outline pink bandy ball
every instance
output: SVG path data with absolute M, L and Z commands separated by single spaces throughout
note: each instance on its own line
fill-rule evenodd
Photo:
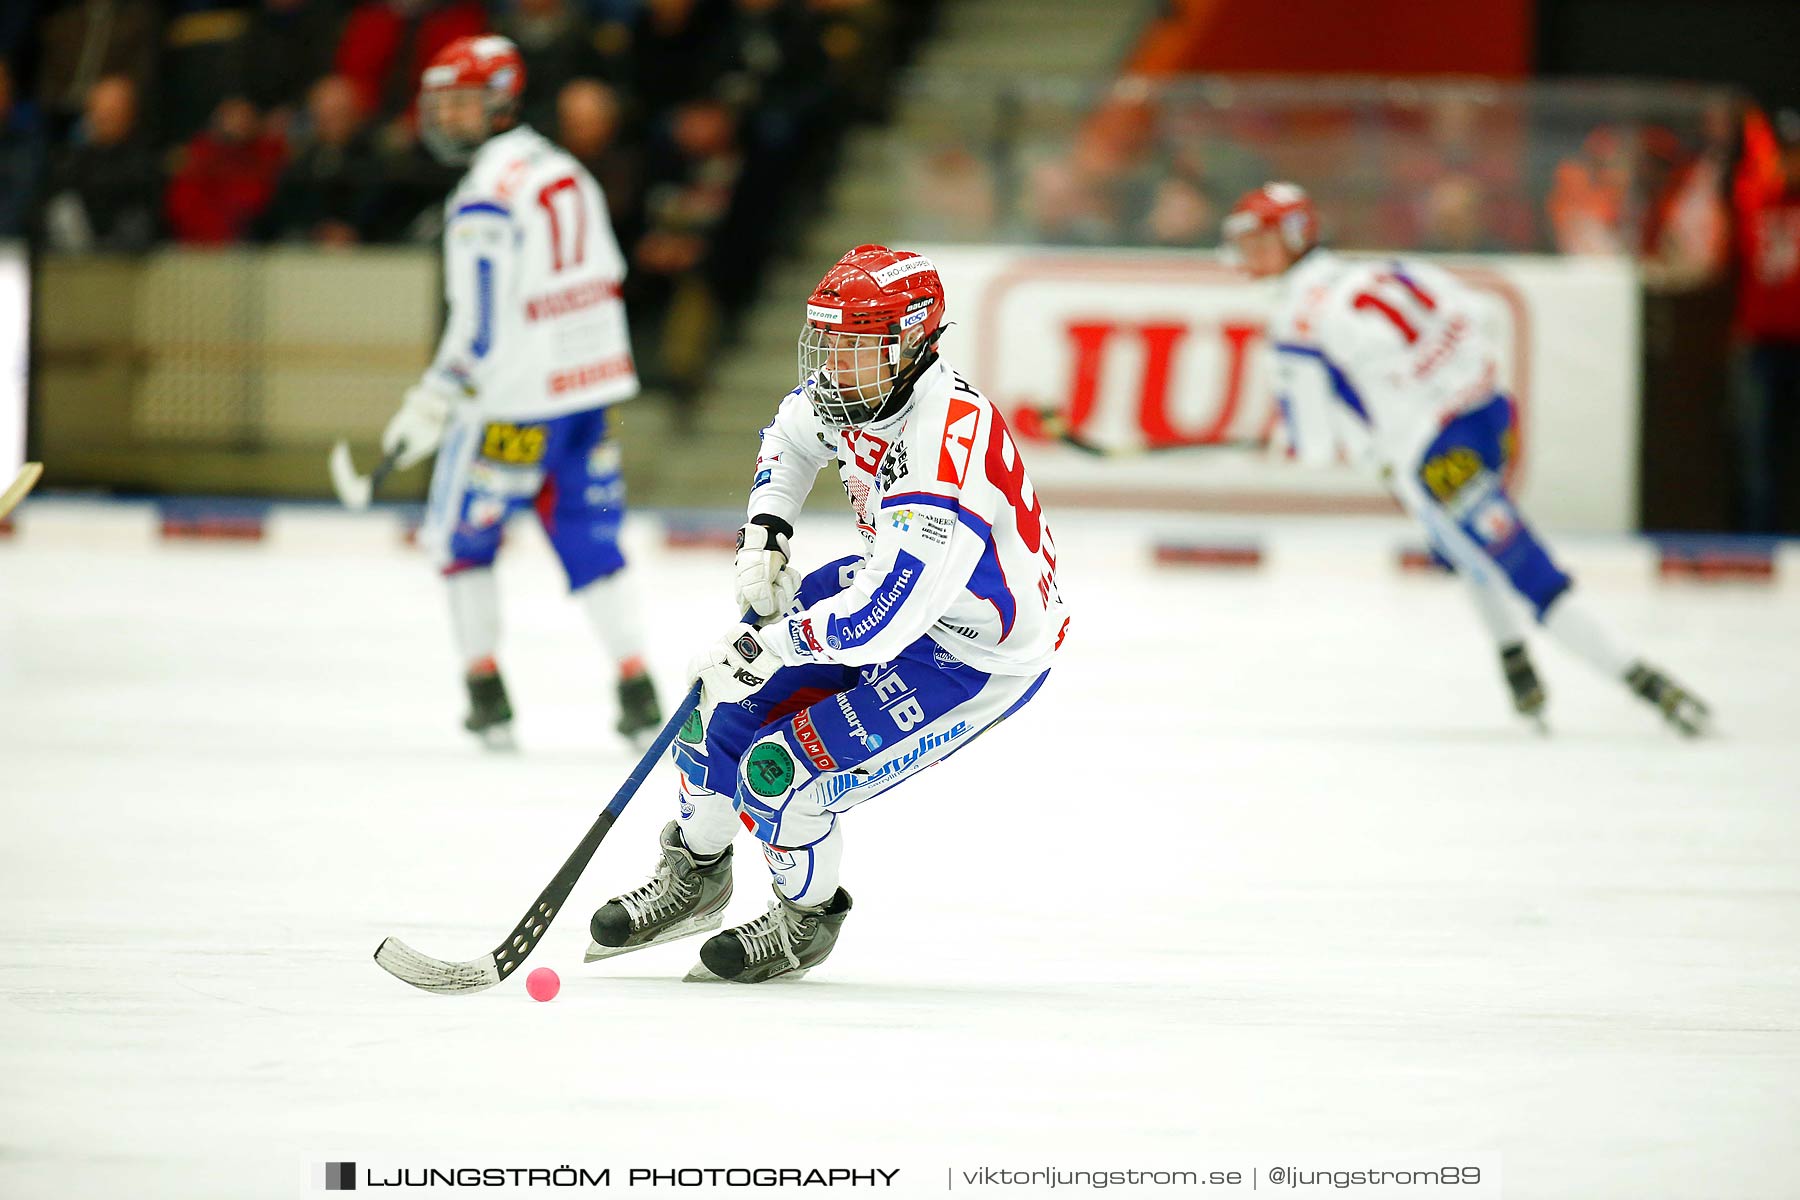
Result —
M 534 970 L 528 975 L 526 983 L 527 992 L 535 1001 L 546 1002 L 554 998 L 560 990 L 560 980 L 554 969 L 543 967 Z

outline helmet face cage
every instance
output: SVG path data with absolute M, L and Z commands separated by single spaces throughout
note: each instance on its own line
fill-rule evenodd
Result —
M 799 337 L 799 375 L 801 388 L 822 424 L 840 431 L 864 424 L 879 411 L 892 393 L 901 367 L 902 338 L 892 333 L 851 333 L 821 328 L 809 321 Z
M 419 108 L 419 131 L 421 140 L 436 160 L 445 165 L 457 166 L 467 164 L 479 148 L 492 135 L 497 120 L 510 113 L 513 107 L 511 101 L 495 96 L 490 89 L 471 85 L 427 89 L 421 94 Z M 478 97 L 484 113 L 479 134 L 458 128 L 445 120 L 440 110 Z

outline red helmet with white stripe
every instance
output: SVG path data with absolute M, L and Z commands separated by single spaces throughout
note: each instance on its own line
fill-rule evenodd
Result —
M 884 419 L 903 408 L 915 379 L 935 358 L 935 342 L 944 329 L 945 288 L 932 262 L 919 255 L 867 243 L 848 252 L 827 273 L 809 297 L 805 325 L 799 340 L 799 383 L 822 422 L 836 429 L 846 429 Z
M 494 35 L 458 37 L 438 53 L 421 76 L 420 134 L 428 149 L 441 161 L 450 164 L 465 163 L 486 139 L 514 123 L 525 80 L 524 62 L 515 44 L 510 39 Z
M 1317 211 L 1307 193 L 1297 185 L 1285 182 L 1271 182 L 1247 193 L 1239 199 L 1223 222 L 1223 236 L 1228 246 L 1257 274 L 1279 273 L 1258 268 L 1248 240 L 1264 232 L 1274 233 L 1287 258 L 1281 270 L 1317 245 L 1319 224 Z

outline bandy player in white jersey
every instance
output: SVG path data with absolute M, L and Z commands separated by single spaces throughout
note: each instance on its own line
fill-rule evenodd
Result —
M 1572 579 L 1558 567 L 1510 498 L 1503 479 L 1517 440 L 1513 400 L 1499 390 L 1498 358 L 1479 297 L 1447 272 L 1417 260 L 1344 260 L 1317 246 L 1318 216 L 1306 193 L 1290 183 L 1271 183 L 1244 196 L 1225 219 L 1224 236 L 1245 269 L 1257 278 L 1280 277 L 1283 288 L 1270 329 L 1277 392 L 1295 457 L 1320 465 L 1344 456 L 1375 469 L 1408 513 L 1424 525 L 1434 550 L 1464 579 L 1498 651 L 1517 711 L 1541 724 L 1546 697 L 1525 649 L 1525 630 L 1506 594 L 1522 599 L 1545 631 L 1570 652 L 1656 706 L 1670 723 L 1688 735 L 1703 732 L 1709 716 L 1704 704 L 1661 672 L 1619 646 L 1574 595 Z
M 384 432 L 383 447 L 402 469 L 438 452 L 421 538 L 446 578 L 456 642 L 465 667 L 471 709 L 464 725 L 490 745 L 509 746 L 512 709 L 496 663 L 499 628 L 498 590 L 492 569 L 508 516 L 527 505 L 534 508 L 593 627 L 618 664 L 619 733 L 643 741 L 662 723 L 652 683 L 644 668 L 642 635 L 617 539 L 626 504 L 617 448 L 607 437 L 609 407 L 638 393 L 620 288 L 626 272 L 599 187 L 580 163 L 515 118 L 524 82 L 523 62 L 510 40 L 487 36 L 458 39 L 443 50 L 422 75 L 420 136 L 439 160 L 469 167 L 447 202 L 443 268 L 449 315 L 435 358 Z
M 702 708 L 681 732 L 672 752 L 679 770 L 679 817 L 662 830 L 660 860 L 650 882 L 615 898 L 593 915 L 591 961 L 718 927 L 732 891 L 732 841 L 742 825 L 756 837 L 773 880 L 775 898 L 765 915 L 709 938 L 690 977 L 755 982 L 807 970 L 829 955 L 852 901 L 839 882 L 843 813 L 964 748 L 1028 702 L 1042 685 L 1067 630 L 1068 615 L 1056 582 L 1056 548 L 1016 446 L 998 409 L 936 355 L 946 297 L 936 269 L 918 255 L 865 244 L 842 257 L 812 293 L 800 342 L 800 386 L 787 396 L 762 438 L 735 566 L 738 607 L 767 619 L 760 629 L 738 624 L 689 665 L 703 685 Z M 835 465 L 865 544 L 863 553 L 825 564 L 802 579 L 790 564 L 793 523 L 821 468 Z

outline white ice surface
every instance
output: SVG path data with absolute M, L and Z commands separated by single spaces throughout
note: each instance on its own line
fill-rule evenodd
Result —
M 476 957 L 508 931 L 633 762 L 613 736 L 610 676 L 537 535 L 518 525 L 503 573 L 506 665 L 524 753 L 484 757 L 457 729 L 461 700 L 439 585 L 376 519 L 307 518 L 264 545 L 152 546 L 129 513 L 38 504 L 0 564 L 0 1198 L 302 1196 L 312 1163 L 410 1152 L 531 1151 L 537 1165 L 904 1165 L 919 1191 L 939 1189 L 950 1165 L 1205 1167 L 1211 1155 L 1267 1151 L 1501 1153 L 1509 1197 L 1795 1197 L 1800 1181 L 1800 588 L 1656 584 L 1639 553 L 1579 540 L 1564 548 L 1596 610 L 1716 704 L 1724 733 L 1699 745 L 1676 740 L 1640 705 L 1543 644 L 1555 736 L 1543 740 L 1515 724 L 1473 614 L 1452 581 L 1389 571 L 1390 526 L 1289 526 L 1269 570 L 1249 574 L 1151 569 L 1143 521 L 1059 518 L 1062 581 L 1078 613 L 1062 663 L 1036 702 L 987 740 L 848 817 L 846 879 L 857 905 L 831 962 L 800 983 L 762 988 L 682 985 L 695 942 L 583 968 L 586 913 L 647 870 L 674 791 L 666 765 L 626 813 L 532 961 L 562 973 L 561 997 L 533 1004 L 517 979 L 474 998 L 431 997 L 403 987 L 369 960 L 387 933 L 444 958 Z M 665 698 L 691 648 L 731 616 L 722 554 L 662 551 L 645 522 L 632 530 Z M 762 867 L 744 854 L 734 920 L 764 905 Z M 808 563 L 849 543 L 807 526 L 799 542 Z

